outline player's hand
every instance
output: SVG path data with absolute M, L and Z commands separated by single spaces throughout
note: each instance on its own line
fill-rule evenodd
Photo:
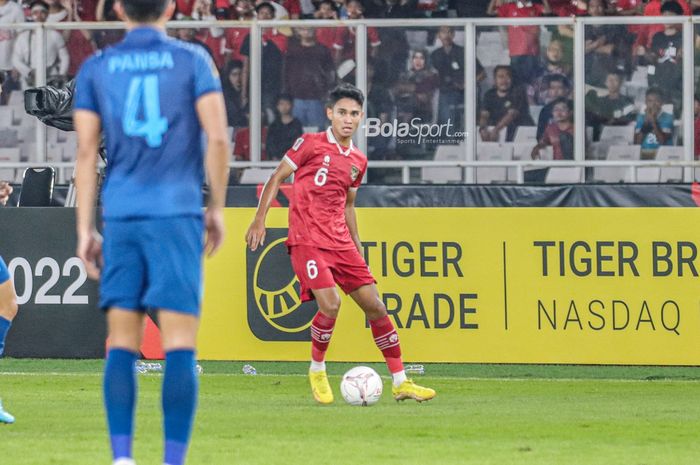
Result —
M 212 257 L 219 249 L 223 242 L 225 234 L 225 228 L 223 214 L 223 209 L 217 208 L 214 209 L 208 208 L 205 213 L 205 224 L 207 235 L 206 234 L 205 250 L 207 257 Z
M 99 279 L 100 275 L 100 271 L 103 265 L 102 246 L 102 236 L 96 231 L 94 230 L 87 234 L 79 234 L 76 254 L 84 263 L 88 277 L 95 280 Z
M 266 230 L 264 222 L 257 219 L 255 219 L 248 229 L 245 239 L 247 244 L 251 251 L 255 251 L 259 246 L 264 245 L 264 242 L 266 234 Z
M 0 205 L 5 206 L 9 198 L 9 197 L 13 191 L 12 187 L 8 182 L 0 181 Z

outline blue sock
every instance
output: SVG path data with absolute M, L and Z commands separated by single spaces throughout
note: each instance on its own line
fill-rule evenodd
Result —
M 4 346 L 6 337 L 8 332 L 11 325 L 11 321 L 1 316 L 0 317 L 0 356 L 2 356 L 4 351 Z
M 126 349 L 114 348 L 109 351 L 104 372 L 104 400 L 114 460 L 121 458 L 132 458 L 132 451 L 134 414 L 137 389 L 134 365 L 137 358 L 137 354 Z
M 191 433 L 197 403 L 198 381 L 196 376 L 194 350 L 190 349 L 182 349 L 166 352 L 166 367 L 163 381 L 162 404 L 164 419 L 165 445 L 164 463 L 171 465 L 183 465 Z

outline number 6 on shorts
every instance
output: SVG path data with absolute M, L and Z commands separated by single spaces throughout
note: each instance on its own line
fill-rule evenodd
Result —
M 306 264 L 307 273 L 310 279 L 315 279 L 318 275 L 318 270 L 317 265 L 315 260 L 308 260 Z

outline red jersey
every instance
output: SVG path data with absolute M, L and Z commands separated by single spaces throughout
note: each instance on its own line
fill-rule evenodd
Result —
M 320 249 L 341 250 L 355 249 L 345 218 L 345 207 L 348 190 L 355 190 L 359 187 L 367 167 L 367 157 L 351 143 L 349 148 L 340 147 L 330 128 L 325 132 L 306 134 L 299 138 L 283 158 L 295 171 L 292 197 L 290 202 L 288 246 L 309 245 Z
M 538 56 L 540 52 L 539 44 L 540 26 L 508 26 L 508 33 L 509 51 L 511 57 L 516 56 Z M 516 3 L 509 3 L 498 7 L 497 12 L 498 16 L 504 18 L 521 18 L 540 17 L 543 13 L 543 7 L 539 4 L 531 4 L 519 6 L 520 2 Z
M 335 29 L 336 33 L 333 47 L 337 50 L 343 50 L 343 59 L 355 59 L 355 39 L 356 31 L 354 27 L 339 27 Z M 381 42 L 377 29 L 372 27 L 367 27 L 367 42 L 372 47 L 380 46 Z

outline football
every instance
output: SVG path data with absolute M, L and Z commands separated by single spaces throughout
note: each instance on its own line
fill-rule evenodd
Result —
M 378 402 L 382 394 L 383 388 L 383 381 L 377 372 L 371 368 L 364 366 L 359 366 L 351 369 L 344 374 L 341 383 L 340 388 L 343 398 L 348 404 L 358 406 L 369 406 Z

